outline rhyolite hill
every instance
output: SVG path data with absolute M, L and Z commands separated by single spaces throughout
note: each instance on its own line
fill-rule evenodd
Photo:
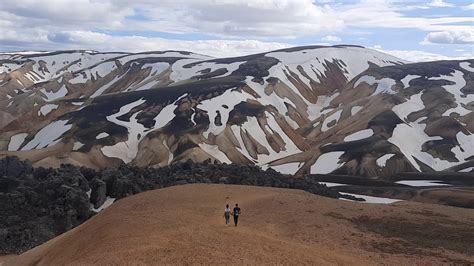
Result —
M 125 163 L 135 166 L 159 167 L 187 161 L 201 162 L 207 160 L 244 165 L 256 165 L 289 174 L 337 174 L 370 177 L 388 177 L 401 172 L 430 172 L 435 171 L 472 172 L 474 167 L 474 60 L 410 63 L 380 52 L 362 47 L 341 45 L 329 47 L 319 46 L 298 47 L 234 58 L 216 58 L 187 52 L 175 51 L 137 53 L 102 53 L 90 51 L 63 51 L 39 53 L 18 53 L 0 54 L 0 156 L 14 155 L 31 161 L 34 166 L 59 166 L 62 162 L 95 168 L 113 167 Z

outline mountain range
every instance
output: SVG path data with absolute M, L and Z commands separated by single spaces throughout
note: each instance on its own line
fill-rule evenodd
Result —
M 332 174 L 387 178 L 397 173 L 446 171 L 474 173 L 474 60 L 411 63 L 378 51 L 358 46 L 339 45 L 297 47 L 240 57 L 218 58 L 182 51 L 167 51 L 138 53 L 79 51 L 0 53 L 0 157 L 11 155 L 30 160 L 34 166 L 57 166 L 66 163 L 95 168 L 114 167 L 125 163 L 130 165 L 159 167 L 190 160 L 195 162 L 210 161 L 259 166 L 264 169 L 271 168 L 285 174 Z

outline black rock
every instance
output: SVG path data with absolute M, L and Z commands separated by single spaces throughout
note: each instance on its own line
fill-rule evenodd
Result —
M 229 184 L 230 182 L 230 178 L 228 177 L 223 177 L 219 178 L 219 183 L 222 184 Z
M 91 186 L 91 192 L 90 201 L 94 206 L 94 208 L 98 208 L 105 202 L 107 195 L 106 197 L 107 186 L 105 182 L 96 178 L 94 179 L 93 179 L 90 186 Z

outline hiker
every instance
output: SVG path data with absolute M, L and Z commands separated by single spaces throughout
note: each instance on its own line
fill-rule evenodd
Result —
M 226 226 L 227 226 L 231 223 L 230 222 L 231 209 L 230 209 L 228 204 L 227 204 L 225 209 L 224 214 Z
M 235 208 L 233 210 L 233 215 L 235 227 L 236 225 L 237 227 L 239 215 L 241 214 L 241 210 L 238 206 L 238 204 L 235 204 Z

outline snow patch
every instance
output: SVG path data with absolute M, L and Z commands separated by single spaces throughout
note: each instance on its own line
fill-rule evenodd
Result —
M 474 134 L 466 134 L 461 131 L 456 134 L 456 136 L 459 146 L 456 146 L 450 150 L 455 154 L 455 155 L 459 162 L 463 162 L 467 161 L 468 158 L 474 156 Z
M 232 163 L 225 153 L 221 151 L 217 145 L 212 145 L 205 143 L 199 143 L 199 146 L 200 148 L 211 156 L 223 163 L 231 164 Z
M 300 168 L 303 163 L 299 162 L 292 162 L 294 163 L 289 163 L 273 166 L 269 166 L 274 170 L 283 174 L 287 174 L 294 175 Z
M 403 120 L 406 121 L 408 115 L 414 112 L 422 110 L 426 107 L 425 106 L 421 98 L 423 92 L 420 92 L 420 93 L 412 95 L 406 102 L 400 104 L 393 107 L 392 110 L 395 113 Z
M 105 132 L 101 132 L 103 133 L 99 133 L 96 137 L 97 141 L 99 139 L 105 138 L 109 136 L 109 134 Z
M 334 127 L 337 123 L 342 113 L 342 109 L 337 111 L 336 111 L 330 115 L 324 120 L 321 130 L 323 132 L 327 131 L 329 128 Z M 329 127 L 328 124 L 332 122 L 334 119 L 336 122 L 335 124 Z
M 460 67 L 470 72 L 474 72 L 474 67 L 472 67 L 470 62 L 461 62 L 460 65 Z
M 169 147 L 166 142 L 166 140 L 163 140 L 163 144 L 168 151 L 168 165 L 171 164 L 172 160 L 174 159 L 174 155 L 171 151 Z
M 339 159 L 344 153 L 344 151 L 335 151 L 326 153 L 320 155 L 315 163 L 311 166 L 311 171 L 310 169 L 311 174 L 327 174 L 332 172 L 337 169 L 345 163 L 339 163 Z
M 118 158 L 127 163 L 131 162 L 136 156 L 138 152 L 138 145 L 140 140 L 144 137 L 144 133 L 146 129 L 143 125 L 138 122 L 136 117 L 141 111 L 135 113 L 130 117 L 130 121 L 119 120 L 118 117 L 128 113 L 134 108 L 144 103 L 145 101 L 143 98 L 128 104 L 121 107 L 119 111 L 115 114 L 110 115 L 106 117 L 107 120 L 120 126 L 127 128 L 128 132 L 128 140 L 123 142 L 119 142 L 112 146 L 105 146 L 101 148 L 103 154 L 108 157 L 114 158 Z M 139 135 L 141 136 L 139 139 Z
M 408 75 L 406 76 L 402 79 L 401 80 L 402 84 L 403 82 L 404 88 L 404 89 L 410 86 L 409 83 L 414 79 L 421 77 L 422 76 L 416 75 Z
M 22 67 L 22 64 L 12 63 L 0 63 L 0 74 L 3 73 L 9 73 L 14 71 Z
M 258 163 L 262 166 L 266 166 L 269 162 L 301 152 L 292 141 L 284 132 L 280 127 L 271 113 L 265 112 L 268 125 L 265 126 L 266 133 L 259 124 L 257 118 L 253 117 L 247 117 L 247 121 L 240 126 L 236 125 L 231 126 L 234 136 L 238 139 L 239 145 L 236 149 L 243 155 L 251 161 Z M 240 133 L 241 130 L 251 136 L 256 141 L 266 148 L 269 154 L 257 154 L 257 159 L 252 158 L 245 147 L 244 142 Z M 274 134 L 274 133 L 278 134 L 283 140 L 285 144 L 282 151 L 276 152 L 267 141 L 266 134 Z
M 434 186 L 450 186 L 450 184 L 438 183 L 443 181 L 438 180 L 401 180 L 401 181 L 394 182 L 396 183 L 410 186 L 417 187 L 424 187 L 429 186 L 427 187 Z
M 316 104 L 314 104 L 308 103 L 308 108 L 307 113 L 308 111 L 308 117 L 311 121 L 316 119 L 320 117 L 323 114 L 327 112 L 326 110 L 331 111 L 333 110 L 331 109 L 327 109 L 323 111 L 320 111 L 323 109 L 329 106 L 332 100 L 336 98 L 339 94 L 340 93 L 336 93 L 330 96 L 318 96 L 318 98 Z
M 18 133 L 20 134 L 13 135 L 10 139 L 9 145 L 8 147 L 8 151 L 17 151 L 21 146 L 28 135 L 28 133 Z
M 315 73 L 324 76 L 328 68 L 328 62 L 336 62 L 340 64 L 344 74 L 348 80 L 350 80 L 369 68 L 369 61 L 379 66 L 383 66 L 392 65 L 396 62 L 400 62 L 401 60 L 392 56 L 368 49 L 357 47 L 346 47 L 342 48 L 328 47 L 323 48 L 311 49 L 306 49 L 298 51 L 284 52 L 275 52 L 267 53 L 266 56 L 274 57 L 278 59 L 286 65 L 296 68 L 297 65 L 301 65 L 307 74 L 315 81 L 319 81 Z
M 42 92 L 45 96 L 47 98 L 43 98 L 44 100 L 48 102 L 53 101 L 57 99 L 59 99 L 67 95 L 68 93 L 68 91 L 65 85 L 63 85 L 58 91 L 54 92 L 50 91 L 52 92 L 45 91 L 47 90 L 43 88 L 39 91 Z
M 383 204 L 389 204 L 401 201 L 403 200 L 380 197 L 377 197 L 364 195 L 349 193 L 340 193 L 343 195 L 349 195 L 354 196 L 360 198 L 362 198 L 366 201 L 353 201 L 354 202 L 364 203 Z M 341 198 L 342 200 L 346 200 L 351 201 L 353 200 L 348 200 L 348 199 Z
M 343 186 L 347 186 L 347 184 L 338 183 L 328 182 L 318 182 L 318 183 L 326 185 L 328 187 L 332 187 Z
M 247 76 L 245 82 L 252 90 L 256 92 L 260 97 L 256 98 L 248 94 L 247 94 L 249 98 L 257 100 L 260 104 L 264 106 L 266 105 L 270 105 L 276 108 L 280 114 L 285 114 L 288 112 L 288 108 L 286 107 L 285 103 L 291 103 L 288 99 L 281 98 L 274 92 L 269 95 L 265 92 L 266 84 L 261 84 L 257 82 L 252 81 L 253 77 Z M 294 129 L 295 123 L 297 127 L 297 123 L 288 116 L 285 116 L 285 119 Z M 298 89 L 294 88 L 295 92 Z M 319 107 L 318 112 L 321 108 L 323 107 Z M 282 76 L 278 78 L 283 78 Z
M 45 116 L 51 112 L 52 110 L 56 110 L 59 106 L 60 105 L 52 104 L 45 104 L 47 105 L 43 105 L 38 112 L 38 115 L 42 115 Z
M 380 157 L 376 160 L 376 164 L 380 167 L 384 167 L 386 166 L 386 162 L 396 154 L 388 153 L 390 154 L 386 154 Z
M 357 113 L 362 109 L 363 109 L 363 106 L 353 106 L 351 109 L 351 115 L 353 116 Z
M 163 108 L 160 112 L 154 119 L 155 123 L 154 128 L 161 128 L 167 125 L 175 116 L 174 112 L 177 107 L 175 104 L 177 102 L 173 102 L 175 103 L 168 105 Z
M 105 201 L 100 207 L 96 208 L 92 208 L 93 211 L 95 212 L 99 212 L 107 208 L 113 204 L 115 200 L 115 198 L 110 198 L 112 197 L 107 196 Z
M 93 98 L 97 97 L 101 95 L 114 84 L 121 78 L 119 77 L 115 77 L 113 80 L 106 84 L 101 87 L 94 92 L 90 97 Z
M 424 131 L 426 124 L 419 124 L 419 121 L 425 119 L 424 116 L 418 120 L 409 124 L 402 123 L 397 125 L 393 131 L 392 137 L 387 140 L 395 145 L 396 145 L 415 168 L 421 172 L 420 167 L 413 157 L 415 157 L 422 162 L 433 168 L 435 171 L 441 171 L 453 164 L 449 162 L 435 158 L 430 154 L 422 151 L 422 145 L 426 142 L 432 140 L 441 140 L 442 138 L 438 136 L 432 137 L 428 136 Z
M 368 138 L 374 135 L 374 133 L 372 129 L 365 129 L 351 134 L 345 137 L 344 140 L 346 142 L 359 140 L 363 139 Z
M 428 80 L 447 80 L 455 83 L 451 85 L 444 85 L 443 88 L 454 96 L 457 107 L 447 110 L 442 116 L 448 116 L 452 113 L 457 113 L 462 116 L 468 115 L 471 111 L 463 107 L 463 105 L 467 105 L 474 101 L 474 94 L 468 94 L 466 95 L 461 92 L 461 89 L 467 84 L 464 78 L 464 73 L 456 69 L 452 75 L 440 75 L 440 77 L 433 77 Z
M 205 69 L 210 69 L 210 73 L 218 69 L 223 68 L 227 69 L 227 72 L 224 74 L 215 77 L 222 77 L 230 75 L 233 72 L 238 69 L 240 65 L 247 61 L 242 61 L 230 63 L 205 62 L 201 62 L 190 67 L 182 67 L 185 65 L 196 62 L 196 60 L 180 60 L 174 64 L 172 68 L 174 72 L 169 76 L 175 82 L 189 79 L 195 76 L 201 75 L 201 71 Z
M 233 110 L 235 106 L 243 101 L 253 98 L 252 96 L 245 92 L 241 92 L 229 89 L 225 91 L 222 95 L 203 101 L 197 106 L 199 109 L 207 111 L 209 118 L 209 127 L 203 134 L 207 139 L 211 132 L 215 135 L 219 134 L 225 129 L 229 117 L 229 113 Z M 217 112 L 219 112 L 221 117 L 221 125 L 215 125 L 215 117 L 217 116 Z M 223 105 L 227 105 L 228 108 L 224 108 Z
M 61 139 L 60 138 L 63 134 L 72 128 L 72 125 L 67 125 L 68 120 L 59 120 L 53 122 L 46 126 L 36 133 L 35 137 L 20 150 L 25 151 L 35 149 L 40 149 L 56 145 Z
M 392 90 L 392 86 L 396 84 L 396 81 L 390 78 L 383 78 L 379 80 L 372 76 L 364 75 L 355 83 L 354 88 L 358 86 L 360 83 L 364 82 L 368 84 L 369 85 L 377 84 L 377 88 L 373 94 L 378 94 L 382 93 L 395 94 L 396 92 Z
M 136 112 L 131 116 L 129 121 L 120 120 L 117 118 L 129 112 L 134 108 L 144 103 L 145 101 L 143 98 L 141 99 L 123 106 L 120 109 L 118 113 L 107 116 L 107 120 L 120 126 L 127 128 L 128 132 L 128 137 L 127 141 L 120 142 L 110 146 L 105 146 L 101 148 L 103 154 L 108 157 L 114 158 L 118 158 L 127 163 L 131 162 L 136 156 L 138 152 L 138 146 L 142 139 L 153 130 L 144 127 L 143 125 L 138 122 L 137 117 L 141 111 Z M 184 94 L 173 103 L 164 107 L 156 117 L 154 118 L 155 122 L 153 129 L 161 128 L 174 118 L 174 111 L 177 107 L 176 102 L 188 94 Z
M 84 144 L 80 142 L 75 142 L 73 147 L 73 151 L 77 151 L 79 149 L 84 146 Z

